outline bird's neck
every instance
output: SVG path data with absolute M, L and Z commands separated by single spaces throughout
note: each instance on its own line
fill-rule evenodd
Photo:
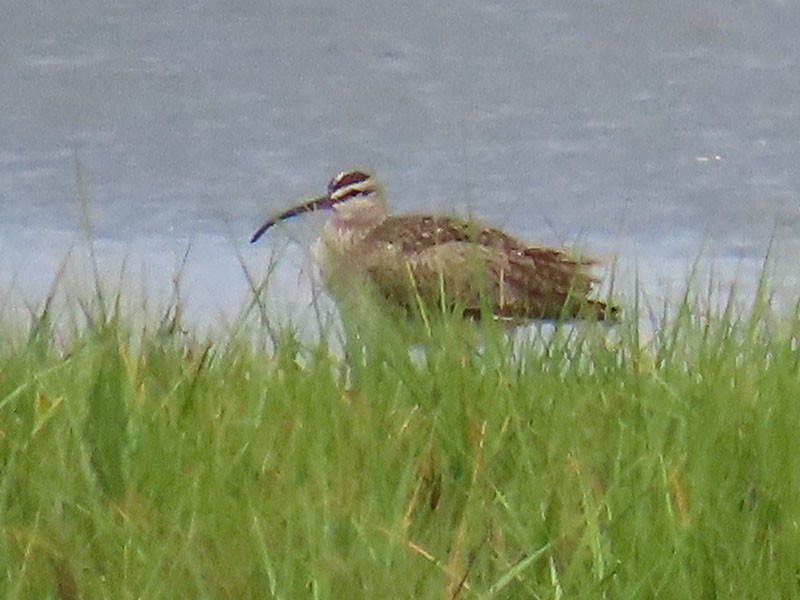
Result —
M 333 207 L 333 214 L 326 227 L 328 235 L 340 237 L 345 236 L 357 239 L 365 236 L 373 229 L 382 223 L 387 218 L 387 204 L 385 199 L 381 194 L 374 193 L 361 197 L 354 198 Z

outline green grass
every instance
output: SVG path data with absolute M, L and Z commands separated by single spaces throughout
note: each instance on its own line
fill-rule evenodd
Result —
M 676 313 L 659 319 L 652 335 L 641 333 L 633 306 L 615 329 L 596 324 L 555 327 L 521 342 L 491 329 L 478 336 L 455 323 L 438 324 L 424 350 L 411 351 L 390 323 L 378 321 L 353 331 L 343 354 L 333 341 L 304 342 L 288 328 L 234 333 L 199 341 L 170 323 L 142 322 L 98 298 L 66 307 L 68 327 L 52 325 L 49 306 L 33 312 L 30 325 L 6 316 L 0 331 L 0 598 L 786 598 L 800 596 L 800 362 L 797 314 L 777 316 L 763 297 L 748 311 L 708 310 L 690 294 Z

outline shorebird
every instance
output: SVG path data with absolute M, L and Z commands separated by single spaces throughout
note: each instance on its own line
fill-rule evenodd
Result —
M 383 186 L 368 172 L 354 170 L 340 173 L 331 179 L 326 194 L 289 209 L 268 220 L 251 237 L 252 244 L 277 223 L 307 212 L 328 209 L 333 213 L 314 246 L 313 254 L 321 267 L 325 282 L 337 303 L 342 304 L 363 285 L 376 297 L 410 315 L 445 309 L 474 320 L 487 315 L 516 325 L 530 320 L 613 319 L 619 308 L 587 297 L 598 280 L 590 271 L 598 261 L 571 256 L 557 249 L 528 245 L 501 231 L 475 221 L 440 215 L 411 214 L 390 216 Z

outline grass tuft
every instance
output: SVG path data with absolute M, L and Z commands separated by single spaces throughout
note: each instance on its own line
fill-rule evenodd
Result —
M 546 325 L 514 337 L 492 327 L 431 319 L 420 339 L 378 315 L 347 325 L 347 339 L 304 340 L 296 329 L 270 320 L 270 307 L 255 299 L 250 309 L 263 325 L 254 333 L 243 316 L 226 335 L 200 341 L 180 320 L 178 281 L 172 305 L 151 321 L 127 313 L 121 292 L 112 293 L 97 280 L 90 299 L 69 301 L 56 321 L 50 299 L 23 324 L 6 320 L 0 326 L 0 591 L 3 598 L 184 597 L 243 598 L 599 598 L 791 597 L 800 593 L 800 494 L 795 475 L 800 472 L 798 312 L 779 316 L 771 307 L 766 280 L 749 310 L 741 310 L 733 293 L 720 305 L 688 290 L 676 311 L 666 306 L 644 331 L 638 299 L 614 329 L 596 323 Z M 250 281 L 257 298 L 262 286 Z

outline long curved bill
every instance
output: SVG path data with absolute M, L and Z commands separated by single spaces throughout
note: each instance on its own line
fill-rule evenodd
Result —
M 335 202 L 330 195 L 326 195 L 308 201 L 295 207 L 289 209 L 264 223 L 253 235 L 250 242 L 254 243 L 260 239 L 271 227 L 282 221 L 307 212 L 331 208 Z

